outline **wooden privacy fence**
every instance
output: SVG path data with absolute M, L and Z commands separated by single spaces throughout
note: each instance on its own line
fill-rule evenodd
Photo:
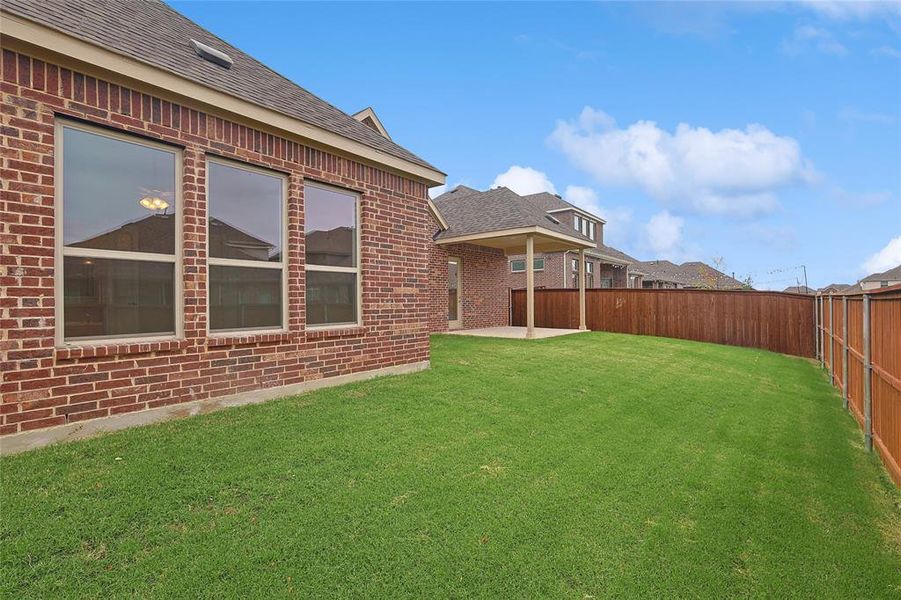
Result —
M 822 365 L 827 369 L 832 383 L 841 390 L 845 407 L 849 409 L 862 428 L 867 449 L 871 450 L 875 446 L 896 484 L 901 485 L 901 286 L 857 294 L 817 296 L 817 353 Z
M 702 290 L 640 289 L 586 289 L 586 327 L 591 330 L 677 338 L 731 345 L 762 348 L 777 352 L 812 358 L 816 356 L 815 327 L 815 300 L 814 296 L 771 292 Z M 579 328 L 579 297 L 576 289 L 535 289 L 535 327 Z M 526 290 L 514 290 L 511 294 L 511 325 L 525 326 Z

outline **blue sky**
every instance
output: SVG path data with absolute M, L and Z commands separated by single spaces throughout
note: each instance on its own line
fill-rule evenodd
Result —
M 901 4 L 824 2 L 712 4 L 544 3 L 402 3 L 172 2 L 182 13 L 348 113 L 372 105 L 394 139 L 448 173 L 448 182 L 482 189 L 501 183 L 523 193 L 549 189 L 607 218 L 606 241 L 641 259 L 705 260 L 722 257 L 727 271 L 752 279 L 758 287 L 781 289 L 803 277 L 798 265 L 806 265 L 811 286 L 853 281 L 871 271 L 901 263 Z

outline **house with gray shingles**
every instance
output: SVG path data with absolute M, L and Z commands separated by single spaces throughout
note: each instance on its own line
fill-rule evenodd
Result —
M 500 199 L 499 209 L 520 214 L 528 214 L 560 231 L 587 239 L 593 246 L 585 251 L 585 288 L 641 287 L 641 273 L 631 267 L 638 261 L 624 253 L 603 243 L 605 220 L 564 200 L 558 195 L 547 193 L 520 195 L 506 188 L 497 188 L 483 192 L 461 185 L 443 194 L 433 201 L 445 210 L 466 211 L 466 219 L 483 227 L 487 226 L 498 216 L 484 211 L 483 204 L 492 205 Z M 579 288 L 579 256 L 577 250 L 537 251 L 533 261 L 536 288 Z M 526 258 L 524 254 L 512 254 L 507 256 L 506 280 L 502 290 L 526 288 Z M 467 202 L 456 202 L 465 198 Z
M 670 289 L 708 289 L 733 290 L 748 289 L 747 285 L 705 263 L 698 261 L 693 261 L 677 264 L 667 260 L 656 260 L 639 263 L 636 267 L 644 273 L 643 287 L 647 288 Z
M 432 283 L 433 331 L 501 326 L 509 324 L 511 263 L 521 256 L 524 263 L 520 287 L 533 291 L 541 285 L 539 278 L 548 274 L 539 261 L 555 255 L 586 264 L 590 253 L 597 248 L 597 241 L 581 231 L 576 230 L 567 218 L 559 218 L 541 206 L 503 187 L 481 192 L 462 185 L 432 200 L 435 222 L 430 278 Z M 560 281 L 548 281 L 547 287 L 560 287 Z M 533 294 L 529 291 L 527 305 L 534 306 Z M 584 304 L 584 293 L 579 297 Z
M 901 265 L 897 266 L 882 272 L 872 274 L 860 280 L 859 284 L 863 291 L 868 291 L 901 284 Z
M 802 285 L 796 286 L 789 286 L 782 290 L 784 293 L 788 293 L 810 295 L 815 295 L 818 290 Z

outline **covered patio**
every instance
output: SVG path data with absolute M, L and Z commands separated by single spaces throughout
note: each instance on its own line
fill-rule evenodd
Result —
M 585 296 L 585 276 L 579 277 L 580 330 L 551 330 L 541 333 L 535 327 L 535 254 L 566 251 L 578 252 L 581 273 L 585 273 L 586 251 L 596 246 L 595 242 L 526 202 L 507 188 L 496 188 L 487 192 L 464 189 L 460 191 L 454 190 L 435 199 L 434 206 L 442 229 L 434 237 L 436 247 L 444 251 L 452 268 L 448 270 L 449 331 L 464 329 L 464 312 L 467 308 L 461 304 L 463 279 L 462 272 L 468 269 L 480 269 L 478 264 L 467 265 L 465 260 L 460 259 L 458 250 L 468 246 L 491 250 L 499 256 L 526 255 L 526 289 L 527 299 L 525 328 L 501 327 L 469 327 L 468 333 L 481 329 L 487 332 L 480 335 L 504 334 L 496 337 L 522 337 L 526 339 L 564 335 L 560 331 L 586 331 Z M 475 273 L 481 286 L 491 287 L 490 274 Z M 498 281 L 494 294 L 509 293 L 506 284 Z

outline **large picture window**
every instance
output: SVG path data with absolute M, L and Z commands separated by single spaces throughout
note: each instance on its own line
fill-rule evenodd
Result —
M 307 183 L 304 189 L 305 234 L 306 294 L 306 322 L 309 327 L 356 325 L 360 322 L 359 212 L 359 196 L 353 192 L 319 184 Z
M 286 180 L 283 176 L 257 168 L 210 158 L 207 169 L 208 201 L 208 282 L 209 328 L 211 332 L 282 329 L 285 325 L 285 208 Z
M 57 335 L 60 341 L 139 338 L 180 334 L 180 275 L 178 267 L 181 244 L 179 177 L 181 155 L 176 149 L 139 138 L 82 125 L 60 121 L 57 127 L 58 216 L 61 223 L 61 246 L 58 252 L 63 273 L 58 286 L 62 314 L 58 316 Z

